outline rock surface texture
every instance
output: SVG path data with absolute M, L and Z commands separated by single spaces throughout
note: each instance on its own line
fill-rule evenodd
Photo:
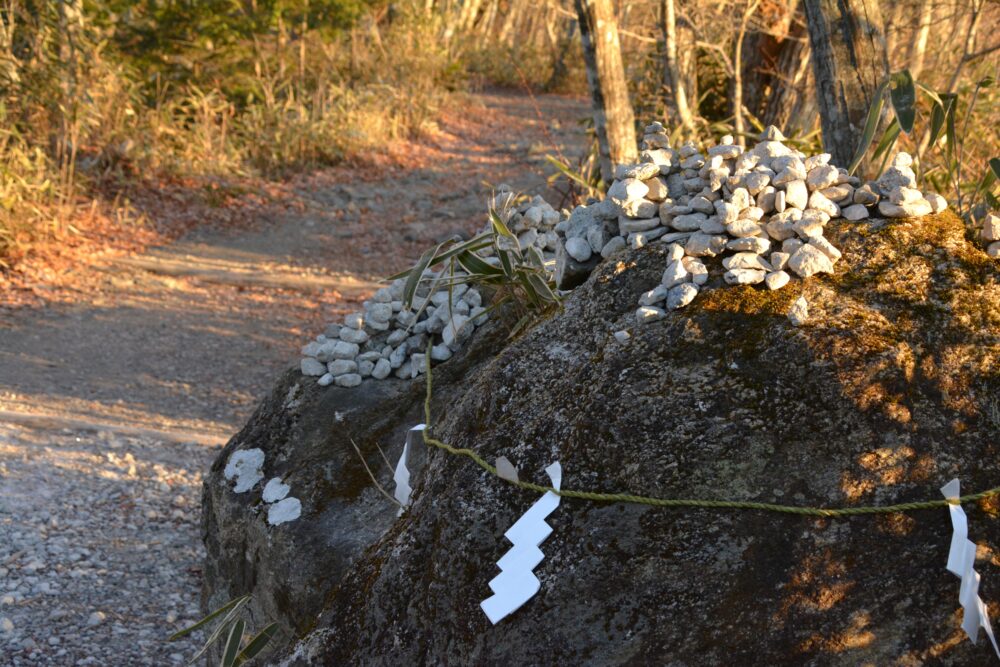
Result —
M 370 664 L 638 664 L 705 665 L 989 664 L 991 648 L 966 641 L 960 627 L 957 581 L 945 569 L 952 527 L 945 509 L 834 520 L 773 513 L 667 509 L 566 499 L 548 519 L 555 532 L 544 542 L 540 593 L 495 627 L 478 608 L 509 544 L 502 534 L 538 497 L 486 474 L 467 459 L 432 450 L 412 467 L 413 504 L 404 514 L 374 489 L 349 441 L 354 438 L 384 486 L 392 476 L 373 446 L 378 441 L 394 464 L 407 428 L 424 420 L 419 408 L 423 380 L 368 383 L 356 390 L 323 390 L 290 372 L 218 460 L 205 485 L 206 607 L 253 592 L 255 621 L 277 620 L 285 631 L 268 660 L 285 665 Z M 562 488 L 683 498 L 751 500 L 810 506 L 870 505 L 940 498 L 939 487 L 956 476 L 970 493 L 997 485 L 1000 474 L 1000 269 L 966 238 L 963 224 L 948 212 L 915 220 L 828 223 L 825 234 L 843 254 L 833 273 L 791 282 L 777 292 L 746 284 L 705 291 L 685 308 L 635 325 L 635 303 L 661 283 L 669 249 L 664 243 L 626 251 L 603 263 L 566 301 L 565 309 L 498 353 L 493 323 L 435 373 L 435 435 L 454 446 L 472 448 L 490 462 L 503 455 L 518 468 L 521 479 L 545 484 L 544 468 L 557 459 L 563 466 Z M 265 478 L 282 477 L 303 500 L 300 520 L 271 528 L 259 513 L 260 493 L 233 494 L 221 473 L 234 448 L 265 449 Z M 1000 504 L 995 500 L 968 506 L 971 538 L 980 545 L 981 595 L 999 617 Z M 785 315 L 802 295 L 809 301 L 809 319 L 796 328 Z

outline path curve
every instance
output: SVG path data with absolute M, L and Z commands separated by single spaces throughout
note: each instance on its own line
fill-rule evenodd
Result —
M 240 426 L 280 371 L 297 360 L 298 347 L 374 290 L 377 278 L 413 263 L 426 246 L 453 233 L 479 230 L 490 185 L 505 183 L 522 192 L 545 195 L 546 154 L 578 155 L 583 148 L 578 120 L 587 113 L 581 99 L 484 93 L 446 112 L 434 133 L 417 144 L 390 147 L 394 160 L 358 168 L 338 167 L 299 177 L 287 184 L 294 196 L 280 211 L 270 207 L 241 231 L 199 228 L 173 243 L 133 256 L 102 256 L 76 271 L 99 276 L 100 289 L 79 291 L 72 302 L 15 311 L 0 320 L 0 665 L 85 665 L 184 664 L 192 644 L 166 645 L 161 638 L 197 617 L 201 550 L 197 528 L 201 475 L 216 450 Z

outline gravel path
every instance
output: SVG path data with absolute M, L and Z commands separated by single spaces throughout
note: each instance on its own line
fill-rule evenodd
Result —
M 165 643 L 163 639 L 175 626 L 197 620 L 201 547 L 198 532 L 201 472 L 210 460 L 212 450 L 199 446 L 123 437 L 107 432 L 43 431 L 0 426 L 0 663 L 14 665 L 181 665 L 192 653 L 192 642 Z
M 48 298 L 45 308 L 0 308 L 0 666 L 182 665 L 192 656 L 197 642 L 165 643 L 167 635 L 199 618 L 201 547 L 199 516 L 201 476 L 219 447 L 242 423 L 281 370 L 297 362 L 301 345 L 375 289 L 371 280 L 413 263 L 427 245 L 458 231 L 479 232 L 491 184 L 507 183 L 526 194 L 544 193 L 547 153 L 579 154 L 581 135 L 575 122 L 587 112 L 581 100 L 490 93 L 443 115 L 439 132 L 420 144 L 401 146 L 403 156 L 361 167 L 344 166 L 304 175 L 281 185 L 288 198 L 260 209 L 244 230 L 195 229 L 182 239 L 133 258 L 101 256 L 73 269 L 74 282 L 35 285 Z

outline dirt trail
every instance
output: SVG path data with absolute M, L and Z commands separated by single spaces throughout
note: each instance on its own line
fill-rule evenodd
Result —
M 202 551 L 198 528 L 202 473 L 219 447 L 242 423 L 281 370 L 298 361 L 298 348 L 375 288 L 374 280 L 413 263 L 428 244 L 457 232 L 481 229 L 489 185 L 504 182 L 528 194 L 545 190 L 546 153 L 581 151 L 582 143 L 576 120 L 586 112 L 580 101 L 551 97 L 532 99 L 508 95 L 482 95 L 444 115 L 438 132 L 420 144 L 391 147 L 392 161 L 406 167 L 331 168 L 281 185 L 287 196 L 236 231 L 201 227 L 176 241 L 131 257 L 102 252 L 71 271 L 77 282 L 44 285 L 51 296 L 48 307 L 0 311 L 0 666 L 182 665 L 194 654 L 197 638 L 170 645 L 163 638 L 198 619 Z
M 79 270 L 106 272 L 102 290 L 83 294 L 76 303 L 18 312 L 0 323 L 0 421 L 69 426 L 92 423 L 109 428 L 141 428 L 184 439 L 222 442 L 239 426 L 278 372 L 296 359 L 296 349 L 373 288 L 375 280 L 414 261 L 426 245 L 453 232 L 478 230 L 490 184 L 505 182 L 524 192 L 539 193 L 545 188 L 546 153 L 579 153 L 581 136 L 576 120 L 586 113 L 582 103 L 574 99 L 493 94 L 471 97 L 469 107 L 450 111 L 442 119 L 439 132 L 419 145 L 393 147 L 408 167 L 335 168 L 299 178 L 291 184 L 295 200 L 283 210 L 269 211 L 247 231 L 196 230 L 181 240 L 134 257 L 103 258 Z

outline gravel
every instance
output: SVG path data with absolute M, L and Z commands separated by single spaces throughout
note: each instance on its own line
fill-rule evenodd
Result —
M 0 426 L 0 666 L 184 665 L 197 649 L 197 638 L 168 643 L 165 637 L 199 619 L 200 569 L 203 556 L 198 528 L 201 478 L 214 452 L 211 448 L 116 435 L 107 432 L 49 431 Z

